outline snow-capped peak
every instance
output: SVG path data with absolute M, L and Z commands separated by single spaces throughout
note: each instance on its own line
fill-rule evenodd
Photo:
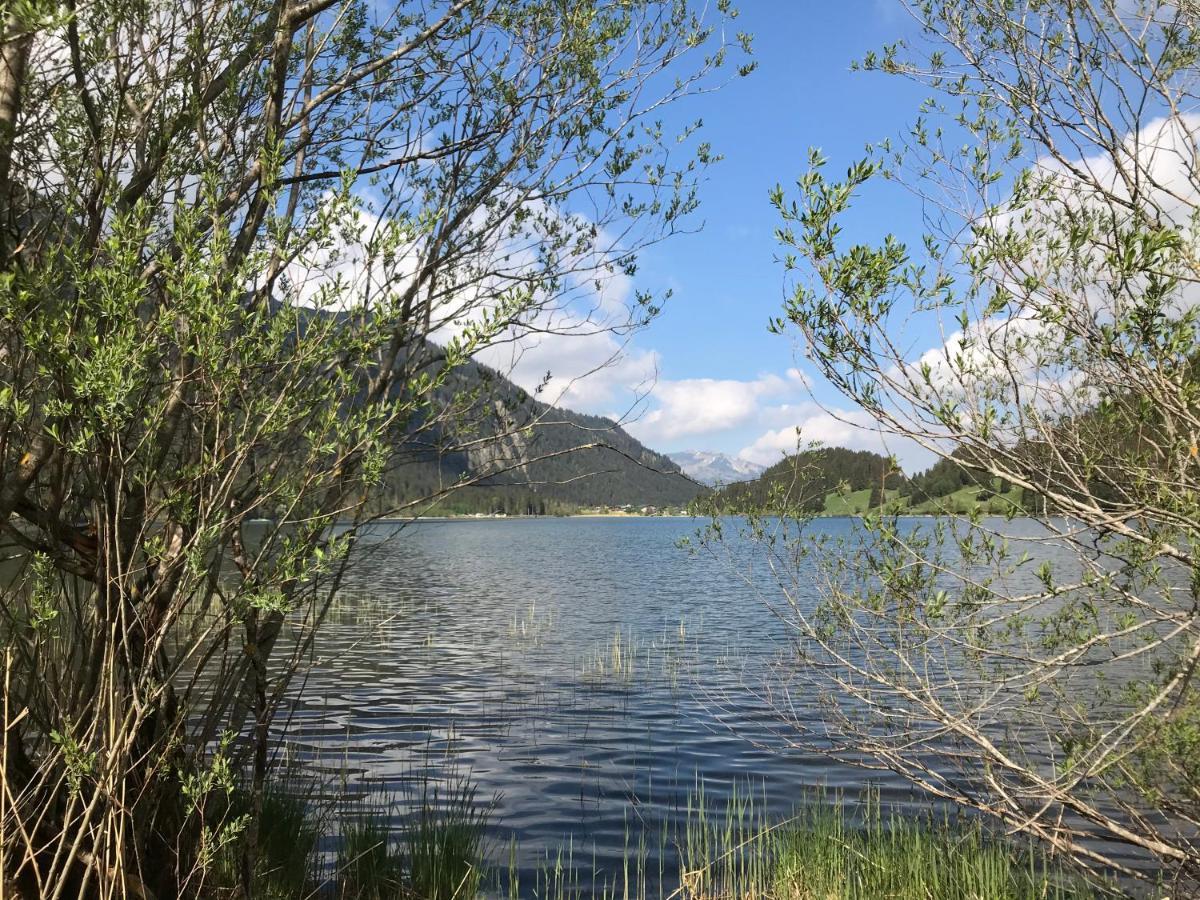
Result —
M 680 451 L 668 454 L 670 458 L 680 466 L 684 473 L 697 481 L 707 485 L 726 484 L 754 479 L 763 471 L 764 467 L 758 464 L 722 453 L 710 451 Z

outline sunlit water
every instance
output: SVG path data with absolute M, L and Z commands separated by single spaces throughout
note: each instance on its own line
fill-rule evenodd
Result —
M 691 520 L 575 518 L 420 522 L 364 554 L 318 639 L 317 658 L 288 729 L 289 740 L 306 755 L 363 776 L 377 796 L 404 794 L 405 782 L 423 768 L 469 774 L 482 801 L 493 801 L 491 844 L 506 855 L 513 838 L 525 874 L 573 844 L 577 861 L 614 873 L 644 832 L 653 845 L 702 783 L 708 802 L 718 806 L 730 790 L 751 787 L 772 812 L 789 813 L 809 785 L 858 790 L 864 774 L 789 752 L 770 706 L 743 690 L 746 672 L 780 655 L 787 632 L 742 574 L 708 555 L 690 554 L 675 545 L 697 527 Z
M 886 804 L 905 805 L 915 798 L 908 784 L 792 749 L 773 705 L 755 691 L 761 671 L 788 653 L 788 630 L 771 606 L 772 579 L 676 545 L 698 528 L 693 520 L 576 518 L 420 522 L 364 551 L 317 641 L 316 661 L 291 712 L 287 741 L 307 765 L 350 775 L 350 787 L 381 803 L 403 796 L 417 773 L 470 774 L 482 803 L 494 802 L 489 839 L 495 861 L 505 865 L 514 846 L 523 886 L 568 846 L 577 864 L 612 877 L 644 834 L 652 850 L 666 842 L 667 881 L 674 863 L 669 844 L 700 784 L 708 806 L 717 810 L 733 791 L 753 790 L 759 811 L 784 818 L 817 787 L 856 796 L 870 778 Z M 818 698 L 790 697 L 801 714 L 818 715 Z M 836 535 L 853 526 L 835 518 L 818 526 Z

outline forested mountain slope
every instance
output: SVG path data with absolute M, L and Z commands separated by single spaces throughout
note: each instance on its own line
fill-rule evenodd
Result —
M 908 477 L 887 458 L 874 452 L 834 447 L 810 450 L 784 458 L 752 481 L 727 486 L 712 499 L 717 509 L 732 512 L 748 508 L 798 512 L 813 515 L 857 515 L 882 507 L 888 511 L 917 514 L 1022 513 L 1045 508 L 1031 495 L 1027 497 L 1021 489 L 985 473 L 960 454 L 940 460 L 927 470 Z
M 376 502 L 381 509 L 449 492 L 435 503 L 438 512 L 504 512 L 510 514 L 555 514 L 591 507 L 684 507 L 707 489 L 684 475 L 678 465 L 666 456 L 646 448 L 610 419 L 555 408 L 527 393 L 494 370 L 475 362 L 454 372 L 438 395 L 438 423 L 413 446 L 402 448 L 398 461 L 385 479 Z M 469 481 L 477 482 L 451 491 L 455 485 Z
M 838 509 L 837 498 L 865 492 L 865 505 L 878 506 L 884 491 L 897 492 L 905 482 L 904 476 L 884 456 L 868 451 L 857 451 L 839 447 L 830 447 L 810 450 L 789 456 L 765 470 L 758 478 L 751 481 L 730 485 L 720 492 L 715 502 L 728 509 L 750 506 L 761 508 L 788 508 L 799 512 L 817 514 L 825 512 L 855 512 L 859 509 Z

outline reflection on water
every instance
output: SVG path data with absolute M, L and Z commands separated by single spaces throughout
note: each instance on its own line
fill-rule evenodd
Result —
M 675 546 L 697 526 L 680 519 L 540 519 L 532 520 L 424 522 L 365 552 L 317 640 L 318 659 L 292 715 L 287 737 L 309 762 L 364 775 L 380 797 L 403 794 L 404 782 L 423 766 L 470 772 L 482 797 L 496 796 L 494 846 L 518 840 L 520 865 L 528 871 L 572 839 L 577 853 L 610 872 L 619 870 L 632 831 L 661 834 L 665 822 L 679 814 L 700 781 L 709 802 L 717 803 L 736 785 L 751 783 L 772 814 L 787 815 L 812 785 L 857 792 L 866 774 L 788 750 L 767 702 L 742 688 L 747 675 L 774 661 L 787 647 L 785 628 L 750 582 L 712 557 L 690 555 Z M 911 796 L 907 785 L 884 785 L 884 799 L 899 802 Z M 837 531 L 850 525 L 832 519 L 821 527 Z

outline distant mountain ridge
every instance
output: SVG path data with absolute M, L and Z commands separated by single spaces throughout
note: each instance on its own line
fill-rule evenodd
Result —
M 756 478 L 764 471 L 765 467 L 753 462 L 712 451 L 680 451 L 666 455 L 674 462 L 677 463 L 684 473 L 702 484 L 713 486 L 736 483 Z
M 873 452 L 829 446 L 789 456 L 764 471 L 754 480 L 727 485 L 711 498 L 716 508 L 730 513 L 745 509 L 789 510 L 809 515 L 860 515 L 883 508 L 892 512 L 918 514 L 969 514 L 973 512 L 999 515 L 1032 511 L 1038 506 L 1037 498 L 1008 483 L 988 475 L 962 453 L 938 461 L 926 471 L 909 476 L 897 469 L 889 458 Z
M 460 425 L 443 429 L 422 447 L 404 448 L 407 459 L 384 480 L 378 502 L 389 507 L 425 497 L 491 471 L 480 483 L 457 488 L 437 504 L 437 513 L 565 514 L 583 508 L 682 508 L 707 490 L 667 456 L 647 448 L 611 420 L 549 405 L 530 395 L 496 371 L 475 362 L 454 371 L 437 402 L 446 407 L 471 397 Z M 439 447 L 473 446 L 469 451 L 439 449 Z

